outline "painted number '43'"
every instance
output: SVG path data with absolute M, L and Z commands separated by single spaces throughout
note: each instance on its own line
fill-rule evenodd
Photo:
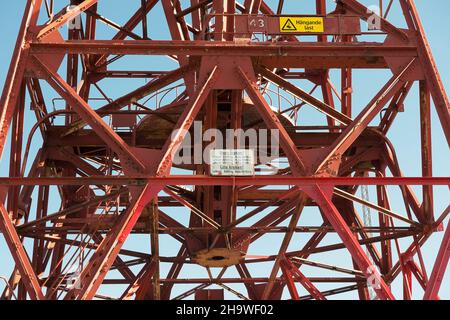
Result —
M 264 18 L 250 18 L 249 21 L 249 26 L 251 30 L 251 31 L 260 30 L 265 30 L 266 24 L 266 22 Z

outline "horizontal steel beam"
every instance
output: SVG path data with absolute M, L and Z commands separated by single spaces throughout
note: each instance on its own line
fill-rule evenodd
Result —
M 341 57 L 363 57 L 369 59 L 375 57 L 417 57 L 417 48 L 413 45 L 388 45 L 376 42 L 354 43 L 327 43 L 305 42 L 258 43 L 195 41 L 152 41 L 108 40 L 72 40 L 61 42 L 31 42 L 30 47 L 31 54 L 62 54 L 66 53 L 77 54 L 99 54 L 142 55 L 171 55 L 204 56 L 231 55 L 235 56 L 280 57 L 328 57 L 332 58 Z
M 109 185 L 118 185 L 145 186 L 147 183 L 161 185 L 196 185 L 211 186 L 215 185 L 230 186 L 245 186 L 252 185 L 256 186 L 283 185 L 314 186 L 314 185 L 325 186 L 344 186 L 367 185 L 417 185 L 450 186 L 450 177 L 390 177 L 378 178 L 356 177 L 300 177 L 278 176 L 236 177 L 217 177 L 197 175 L 198 176 L 185 176 L 181 175 L 164 177 L 158 177 L 139 175 L 134 176 L 98 176 L 74 178 L 70 177 L 52 178 L 22 178 L 4 177 L 0 178 L 0 186 L 59 185 L 96 185 L 100 184 Z
M 223 278 L 219 279 L 215 278 L 211 279 L 207 278 L 187 278 L 165 279 L 161 279 L 161 283 L 182 284 L 188 284 L 207 283 L 212 284 L 235 283 L 264 283 L 268 281 L 268 278 L 261 277 L 257 278 Z M 362 282 L 366 282 L 366 279 L 351 277 L 312 277 L 308 279 L 314 283 L 345 283 Z M 109 284 L 127 284 L 130 282 L 125 279 L 105 279 L 103 283 L 106 285 Z M 282 281 L 281 277 L 274 280 L 278 282 Z

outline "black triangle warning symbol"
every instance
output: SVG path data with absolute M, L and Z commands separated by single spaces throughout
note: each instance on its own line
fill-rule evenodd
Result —
M 294 24 L 290 19 L 287 19 L 287 20 L 283 26 L 282 29 L 282 31 L 297 31 L 297 29 Z

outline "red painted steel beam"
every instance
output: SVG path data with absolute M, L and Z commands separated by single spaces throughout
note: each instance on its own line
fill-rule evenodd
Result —
M 393 76 L 373 99 L 369 103 L 354 120 L 351 125 L 348 126 L 328 149 L 325 157 L 321 161 L 317 168 L 316 172 L 323 168 L 326 163 L 332 156 L 344 154 L 353 143 L 361 134 L 379 113 L 384 107 L 387 102 L 403 87 L 406 82 L 406 77 L 411 70 L 414 63 L 415 63 L 415 58 L 401 71 Z
M 415 277 L 419 284 L 422 288 L 424 290 L 426 290 L 426 284 L 428 280 L 427 279 L 425 274 L 424 273 L 414 261 L 411 260 L 407 262 L 407 265 L 410 270 Z
M 270 70 L 261 67 L 257 67 L 256 70 L 258 72 L 264 77 L 269 80 L 278 85 L 285 90 L 289 92 L 303 101 L 318 109 L 324 113 L 328 116 L 336 120 L 345 125 L 351 124 L 352 120 L 351 118 L 336 110 L 332 107 L 316 98 L 310 94 L 304 91 L 300 88 L 289 82 L 285 80 L 280 76 L 276 74 Z
M 20 94 L 20 88 L 26 68 L 29 52 L 28 47 L 26 44 L 30 39 L 30 35 L 28 32 L 28 28 L 36 25 L 42 0 L 28 0 L 26 5 L 17 40 L 15 48 L 12 56 L 12 60 L 6 78 L 0 101 L 0 159 L 1 159 L 3 152 L 12 117 Z
M 12 255 L 16 266 L 21 276 L 22 281 L 31 299 L 36 300 L 44 300 L 45 298 L 43 294 L 37 277 L 30 262 L 29 258 L 18 235 L 14 225 L 11 220 L 9 214 L 1 202 L 0 205 L 0 228 Z
M 294 198 L 277 207 L 272 211 L 266 215 L 262 217 L 257 221 L 251 225 L 251 227 L 262 228 L 268 228 L 275 226 L 279 224 L 291 216 L 296 206 L 297 199 Z M 263 233 L 253 234 L 244 233 L 235 237 L 234 242 L 234 247 L 237 248 L 246 243 L 247 241 L 251 243 L 255 241 L 263 235 Z
M 161 75 L 160 77 L 121 97 L 116 99 L 100 108 L 95 110 L 96 114 L 105 113 L 119 110 L 133 102 L 138 101 L 143 98 L 181 79 L 185 73 L 192 72 L 196 66 L 195 64 L 191 64 L 184 67 L 179 68 L 166 74 Z M 70 125 L 70 129 L 65 132 L 63 136 L 71 134 L 82 128 L 86 123 L 85 121 L 79 120 Z
M 91 108 L 76 92 L 73 88 L 62 79 L 59 75 L 37 59 L 33 59 L 35 65 L 47 75 L 47 81 L 59 95 L 71 104 L 71 106 L 85 122 L 89 124 L 95 131 L 105 142 L 113 150 L 122 158 L 123 164 L 134 169 L 137 172 L 142 172 L 145 168 L 141 161 L 137 158 L 135 154 L 116 132 L 108 125 L 104 122 L 102 118 L 95 112 Z
M 183 17 L 177 18 L 176 16 L 181 10 L 180 4 L 178 0 L 160 0 L 165 16 L 169 29 L 172 40 L 177 41 L 189 41 L 190 37 L 186 23 Z M 194 73 L 185 73 L 184 76 L 187 91 L 189 96 L 191 96 L 196 93 L 194 93 L 194 88 L 195 78 Z M 184 66 L 188 65 L 189 61 L 188 57 L 183 55 L 176 54 L 180 66 Z
M 46 185 L 95 185 L 99 184 L 110 185 L 118 185 L 141 186 L 148 183 L 160 185 L 199 185 L 212 186 L 216 185 L 229 186 L 247 186 L 252 185 L 256 186 L 285 185 L 311 186 L 316 184 L 322 186 L 347 186 L 368 185 L 419 186 L 423 185 L 446 186 L 450 186 L 450 177 L 387 177 L 383 178 L 361 177 L 303 177 L 281 176 L 234 177 L 224 177 L 204 176 L 200 175 L 194 176 L 184 176 L 180 175 L 163 177 L 158 177 L 139 175 L 132 175 L 128 176 L 104 176 L 82 177 L 77 178 L 71 177 L 49 178 L 0 178 L 0 185 L 8 186 L 19 185 L 23 186 Z
M 403 285 L 403 300 L 411 300 L 412 298 L 412 289 L 413 291 L 412 282 L 412 273 L 408 266 L 407 265 L 403 265 L 402 267 Z
M 425 219 L 421 210 L 419 202 L 411 186 L 406 186 L 401 189 L 403 196 L 407 201 L 407 202 L 417 217 L 419 221 L 423 222 Z M 403 177 L 403 174 L 399 166 L 397 158 L 395 152 L 392 152 L 392 145 L 389 141 L 388 145 L 391 147 L 386 146 L 386 152 L 383 153 L 382 156 L 387 163 L 387 166 L 391 172 L 393 176 L 399 177 Z
M 84 0 L 83 2 L 67 11 L 57 19 L 50 23 L 44 26 L 37 36 L 37 39 L 40 40 L 44 38 L 49 34 L 64 25 L 69 21 L 80 15 L 81 12 L 83 12 L 91 7 L 96 4 L 98 0 Z
M 409 81 L 404 87 L 404 88 L 395 95 L 385 113 L 379 125 L 379 131 L 386 135 L 387 135 L 392 125 L 398 114 L 403 107 L 403 104 L 409 93 L 414 83 L 413 81 Z
M 387 300 L 393 300 L 394 297 L 390 289 L 377 270 L 367 256 L 356 238 L 331 200 L 331 191 L 328 196 L 322 187 L 316 186 L 309 189 L 305 190 L 317 203 L 330 223 L 334 228 L 346 246 L 352 257 L 361 270 L 365 275 L 367 279 L 371 278 L 379 284 L 379 286 L 374 286 L 374 289 L 380 299 Z
M 119 30 L 116 35 L 115 35 L 111 38 L 114 40 L 124 40 L 127 36 L 127 32 L 126 34 L 125 30 L 129 30 L 130 31 L 135 29 L 139 24 L 142 20 L 142 15 L 144 11 L 147 14 L 151 11 L 154 6 L 160 1 L 158 0 L 148 0 L 144 9 L 140 8 L 136 11 L 134 15 L 123 25 L 122 30 Z M 97 65 L 105 61 L 109 55 L 109 53 L 105 54 L 103 53 L 97 60 L 95 64 Z
M 24 223 L 17 227 L 19 231 L 27 229 L 40 224 L 44 224 L 50 221 L 57 220 L 57 219 L 75 214 L 81 211 L 86 208 L 96 205 L 104 201 L 110 200 L 115 197 L 118 197 L 126 192 L 126 189 L 122 189 L 118 191 L 91 199 L 64 209 L 58 212 L 51 214 L 49 214 L 44 217 L 39 218 L 35 220 Z
M 176 152 L 177 152 L 178 148 L 183 142 L 185 137 L 192 125 L 197 115 L 201 109 L 213 87 L 219 77 L 218 67 L 216 65 L 210 72 L 207 79 L 205 81 L 195 94 L 195 98 L 193 97 L 180 116 L 178 121 L 174 129 L 174 134 L 167 140 L 163 149 L 163 156 L 160 164 L 157 170 L 157 176 L 166 176 L 170 174 L 170 170 L 172 166 L 172 162 Z
M 413 241 L 411 245 L 404 251 L 403 256 L 404 259 L 412 259 L 415 254 L 417 254 L 419 249 L 425 244 L 427 240 L 431 237 L 432 233 L 425 233 L 427 234 L 422 234 L 418 235 L 418 239 Z M 393 282 L 400 273 L 401 271 L 401 263 L 399 259 L 394 265 L 386 276 L 386 279 L 391 283 Z
M 433 55 L 420 18 L 417 9 L 413 0 L 399 0 L 404 13 L 409 29 L 415 32 L 417 38 L 419 59 L 426 75 L 426 81 L 428 82 L 431 94 L 433 98 L 438 116 L 449 146 L 450 146 L 450 105 L 448 97 Z
M 187 249 L 185 245 L 182 245 L 179 250 L 177 255 L 178 259 L 173 263 L 166 277 L 166 279 L 174 279 L 178 277 L 186 260 L 188 257 L 188 253 Z M 164 283 L 162 284 L 161 293 L 161 298 L 167 300 L 170 298 L 171 291 L 173 287 L 174 283 Z
M 284 269 L 288 270 L 288 271 L 294 279 L 298 281 L 311 295 L 314 299 L 319 300 L 326 300 L 325 296 L 317 288 L 292 262 L 285 257 L 281 260 L 281 263 L 284 267 Z
M 169 30 L 173 40 L 190 40 L 186 29 L 182 30 L 187 26 L 182 26 L 179 19 L 176 18 L 177 12 L 177 4 L 178 0 L 161 0 L 161 4 L 163 8 L 166 19 L 168 24 Z M 187 61 L 183 58 L 180 64 L 185 64 Z
M 257 108 L 267 127 L 273 130 L 279 130 L 280 146 L 288 157 L 291 170 L 293 171 L 294 175 L 304 175 L 306 172 L 306 167 L 293 141 L 277 116 L 266 101 L 256 85 L 252 81 L 249 75 L 239 67 L 237 70 L 246 88 L 247 93 Z
M 200 14 L 200 9 L 212 2 L 214 0 L 190 0 L 190 2 L 191 6 L 189 8 L 185 9 L 180 12 L 176 14 L 176 18 L 183 17 L 189 14 L 189 13 L 193 13 L 196 12 L 194 21 L 195 20 L 196 20 L 194 24 L 199 24 L 201 19 Z M 194 14 L 191 15 L 194 17 Z M 195 26 L 198 27 L 200 26 Z
M 185 237 L 191 236 L 196 237 L 205 234 L 210 234 L 217 233 L 217 229 L 210 227 L 185 227 L 181 226 L 175 221 L 173 225 L 169 225 L 165 218 L 161 223 L 159 229 L 159 234 L 166 234 L 176 236 L 175 239 L 184 244 Z M 23 229 L 18 226 L 19 234 L 28 237 L 40 236 L 45 232 L 50 232 L 64 229 L 69 233 L 77 233 L 83 228 L 79 226 L 57 227 L 52 227 L 38 226 L 41 222 L 40 220 L 29 222 L 34 226 Z M 233 233 L 247 233 L 251 236 L 269 233 L 285 233 L 289 231 L 288 227 L 266 226 L 252 226 L 250 227 L 237 227 L 232 230 Z M 402 227 L 396 228 L 388 228 L 392 235 L 383 236 L 374 238 L 365 238 L 360 242 L 367 243 L 368 241 L 375 242 L 385 239 L 391 239 L 396 237 L 401 237 L 402 233 L 397 233 L 392 236 L 393 232 L 403 232 L 403 236 L 412 236 L 421 232 L 419 229 L 406 228 Z M 326 234 L 336 232 L 333 228 L 325 228 L 318 226 L 303 226 L 294 228 L 294 233 L 314 233 L 320 231 Z M 107 226 L 113 224 L 113 220 L 99 217 L 90 219 L 68 218 L 63 222 L 78 223 L 95 223 L 102 222 Z M 375 233 L 379 233 L 386 230 L 378 227 L 370 227 L 367 232 Z M 360 232 L 364 229 L 356 227 L 350 227 L 351 231 L 356 232 Z M 133 233 L 140 234 L 145 234 L 148 230 L 137 230 Z M 305 249 L 299 252 L 309 251 Z M 159 215 L 163 214 L 159 210 Z
M 358 289 L 358 285 L 349 285 L 351 286 L 347 286 L 329 290 L 325 291 L 322 291 L 322 294 L 326 297 L 340 294 L 349 292 L 354 291 Z M 304 296 L 300 297 L 300 300 L 311 300 L 314 298 L 310 295 L 306 295 L 308 296 Z
M 392 218 L 400 220 L 409 224 L 420 228 L 420 224 L 416 222 L 404 217 L 385 208 L 374 204 L 358 197 L 350 193 L 344 191 L 337 188 L 336 189 L 335 187 L 334 192 L 335 195 L 351 201 L 357 202 L 367 207 L 375 210 L 382 214 L 392 217 Z
M 191 284 L 210 283 L 214 284 L 227 283 L 267 283 L 268 279 L 267 277 L 257 277 L 253 278 L 223 278 L 219 279 L 215 278 L 187 278 L 165 279 L 161 279 L 161 283 L 166 284 Z M 365 282 L 365 279 L 355 279 L 355 277 L 312 277 L 308 279 L 313 283 L 344 283 Z M 122 279 L 117 281 L 105 279 L 105 284 L 122 283 L 127 283 Z M 275 279 L 276 283 L 285 280 L 279 277 Z
M 256 14 L 259 12 L 263 0 L 245 0 L 244 5 L 244 11 L 245 13 Z
M 135 276 L 133 272 L 127 267 L 126 262 L 122 260 L 119 256 L 117 256 L 113 264 L 116 268 L 122 275 L 125 279 L 131 280 L 135 278 Z M 102 235 L 98 232 L 94 234 L 92 240 L 96 243 L 94 244 L 100 245 L 101 243 L 104 239 Z
M 99 54 L 107 51 L 111 54 L 150 55 L 178 55 L 201 56 L 212 56 L 229 55 L 236 56 L 275 57 L 279 56 L 290 57 L 326 57 L 330 58 L 343 57 L 359 57 L 363 58 L 384 57 L 395 57 L 414 58 L 418 56 L 417 49 L 414 45 L 388 45 L 374 42 L 360 43 L 334 43 L 298 42 L 267 43 L 215 42 L 199 40 L 195 41 L 171 41 L 103 40 L 72 40 L 59 43 L 51 42 L 30 42 L 30 54 L 63 54 L 67 53 L 94 54 Z
M 207 278 L 187 278 L 165 279 L 161 279 L 161 284 L 173 285 L 190 284 L 219 284 L 229 284 L 233 283 L 240 284 L 255 284 L 266 283 L 269 279 L 265 277 L 247 278 L 246 277 L 240 278 L 215 278 L 211 279 L 206 277 Z M 353 277 L 312 277 L 308 279 L 313 283 L 337 284 L 342 283 L 365 283 L 365 279 L 356 279 Z M 129 284 L 130 282 L 124 279 L 105 279 L 104 282 L 105 285 L 120 285 Z M 285 280 L 281 277 L 276 278 L 276 283 L 280 284 Z
M 251 218 L 270 207 L 277 206 L 281 205 L 283 203 L 281 201 L 287 200 L 292 197 L 300 191 L 296 188 L 292 188 L 288 190 L 288 191 L 281 194 L 275 199 L 264 204 L 260 206 L 240 217 L 224 227 L 225 230 L 229 230 L 230 231 L 237 226 L 243 222 Z M 242 194 L 239 194 L 239 197 L 242 198 Z
M 298 291 L 295 285 L 295 283 L 293 279 L 292 274 L 287 266 L 284 261 L 284 259 L 283 258 L 280 262 L 280 267 L 282 271 L 285 281 L 292 299 L 295 300 L 299 300 L 299 296 Z
M 149 286 L 151 285 L 151 281 L 156 270 L 156 262 L 152 259 L 150 262 L 146 263 L 139 273 L 121 296 L 121 300 L 130 300 L 135 294 L 136 296 L 135 300 L 144 300 L 146 294 L 149 290 Z
M 444 276 L 449 264 L 450 254 L 450 221 L 449 223 L 436 259 L 434 267 L 425 291 L 424 298 L 425 300 L 429 300 L 436 299 L 443 281 Z
M 419 81 L 420 110 L 421 138 L 422 174 L 424 176 L 433 176 L 432 138 L 430 94 L 426 80 Z M 434 220 L 433 188 L 429 186 L 424 186 L 422 189 L 422 193 L 423 203 L 421 208 L 426 222 L 432 224 Z
M 295 227 L 297 226 L 302 212 L 305 206 L 306 201 L 308 197 L 303 193 L 298 197 L 296 206 L 293 211 L 291 219 L 288 226 L 288 229 L 284 236 L 282 243 L 278 252 L 278 257 L 275 261 L 270 275 L 269 280 L 263 293 L 262 298 L 264 300 L 268 299 L 273 288 L 274 284 L 274 280 L 279 272 L 280 264 L 282 260 L 285 255 L 295 231 Z
M 79 280 L 81 289 L 72 288 L 63 299 L 68 300 L 78 299 L 83 300 L 88 300 L 92 299 L 110 269 L 121 249 L 125 241 L 131 232 L 146 205 L 155 197 L 160 190 L 160 187 L 156 185 L 148 185 L 139 192 L 134 192 L 134 198 L 133 203 L 129 205 L 125 213 L 120 215 L 119 220 L 105 237 L 81 273 Z
M 367 21 L 373 14 L 367 7 L 355 0 L 338 0 L 338 2 L 343 4 L 354 12 L 361 16 L 361 18 Z M 378 17 L 380 21 L 380 26 L 382 30 L 390 34 L 395 34 L 400 37 L 404 40 L 408 40 L 408 35 L 402 30 L 396 27 L 388 21 L 382 17 Z
M 310 255 L 311 250 L 315 249 L 320 243 L 328 233 L 328 232 L 322 229 L 320 230 L 315 232 L 314 234 L 303 247 L 300 251 L 300 252 L 297 256 L 302 259 L 307 259 Z M 331 227 L 328 225 L 329 224 L 324 222 L 321 226 L 322 227 Z

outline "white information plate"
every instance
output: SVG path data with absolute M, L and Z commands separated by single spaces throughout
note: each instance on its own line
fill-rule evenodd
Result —
M 253 150 L 239 149 L 215 149 L 210 151 L 210 167 L 211 175 L 216 176 L 253 176 L 255 173 L 255 167 L 254 152 Z

